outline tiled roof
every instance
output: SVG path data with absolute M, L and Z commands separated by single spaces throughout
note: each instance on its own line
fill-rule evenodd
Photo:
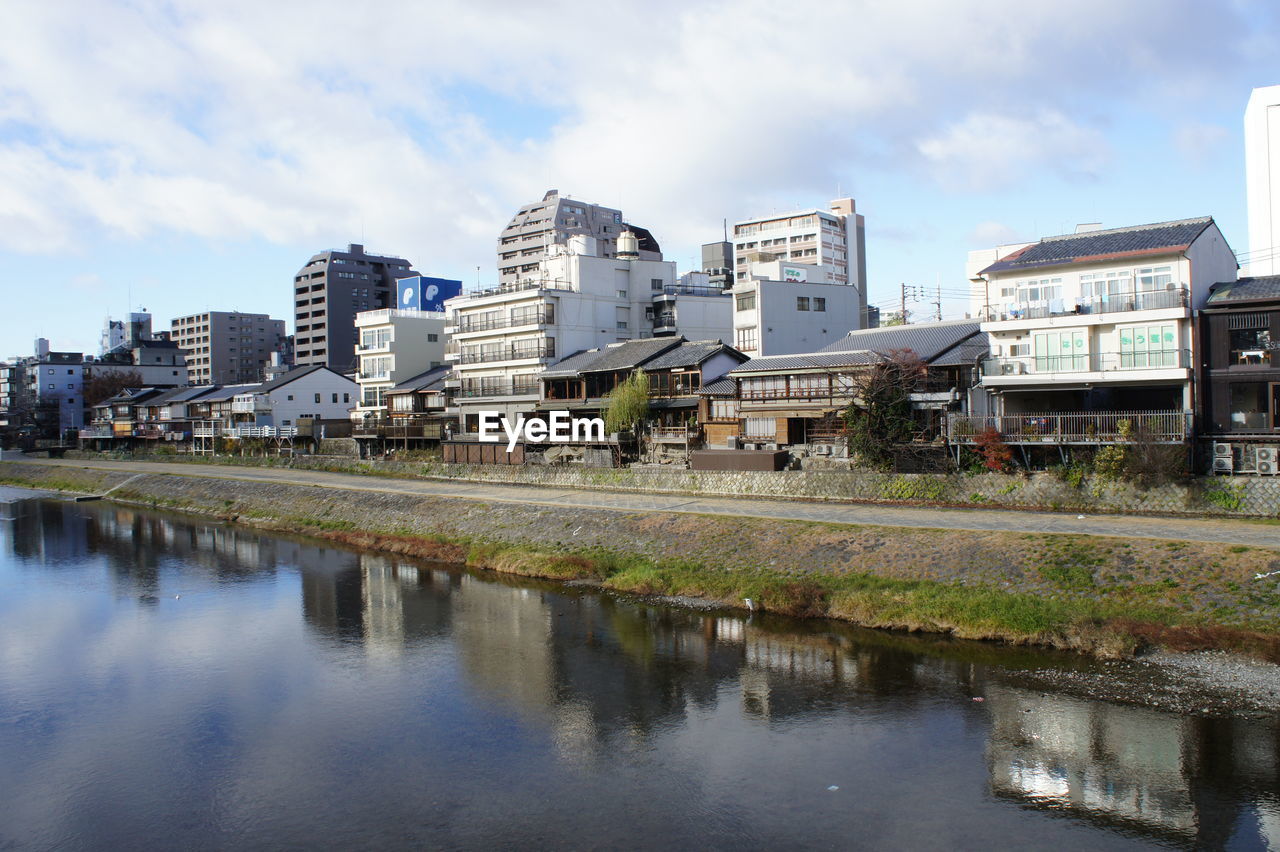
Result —
M 984 331 L 972 337 L 964 340 L 952 348 L 928 361 L 929 365 L 938 367 L 962 365 L 971 365 L 981 358 L 987 357 L 990 353 L 990 342 L 989 337 Z
M 218 388 L 216 385 L 202 385 L 192 387 L 180 388 L 178 393 L 169 399 L 170 402 L 184 402 L 193 400 Z
M 702 341 L 684 342 L 679 346 L 661 354 L 644 364 L 644 370 L 671 369 L 698 365 L 719 352 L 724 351 L 736 356 L 744 362 L 747 357 L 718 340 Z
M 860 350 L 851 352 L 821 352 L 805 354 L 769 356 L 754 358 L 729 371 L 728 375 L 733 376 L 756 372 L 791 371 L 809 369 L 827 369 L 839 367 L 856 366 L 874 363 L 881 359 L 875 352 Z
M 683 337 L 669 338 L 647 338 L 635 340 L 574 354 L 553 365 L 541 374 L 542 379 L 571 376 L 586 372 L 610 372 L 630 369 L 644 365 L 652 359 L 684 342 Z
M 199 402 L 220 402 L 229 400 L 237 394 L 247 393 L 256 390 L 260 386 L 254 383 L 244 384 L 220 386 L 199 398 Z
M 1228 303 L 1262 300 L 1273 300 L 1280 299 L 1280 274 L 1271 276 L 1247 277 L 1233 282 L 1215 284 L 1205 304 L 1210 307 L 1218 306 Z
M 157 395 L 138 402 L 141 405 L 159 405 L 166 404 L 174 400 L 190 388 L 180 387 L 166 390 Z
M 417 392 L 432 389 L 437 385 L 442 384 L 452 368 L 448 365 L 441 365 L 398 383 L 385 394 L 399 394 Z
M 886 354 L 893 350 L 910 349 L 925 361 L 929 361 L 963 341 L 979 333 L 979 322 L 971 320 L 958 320 L 933 323 L 912 324 L 851 332 L 839 340 L 823 348 L 821 352 L 838 352 L 863 351 Z
M 701 387 L 698 392 L 699 395 L 710 396 L 733 396 L 736 392 L 736 381 L 726 375 L 726 376 L 716 380 Z
M 1213 222 L 1211 217 L 1197 218 L 1049 237 L 1011 254 L 984 269 L 981 274 L 1055 266 L 1147 254 L 1161 254 L 1184 250 Z
M 140 403 L 161 393 L 160 389 L 149 387 L 141 388 L 124 388 L 113 396 L 95 405 L 99 406 L 110 405 L 127 402 Z

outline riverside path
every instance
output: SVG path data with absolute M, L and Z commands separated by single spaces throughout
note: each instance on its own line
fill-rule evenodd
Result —
M 124 474 L 162 474 L 198 478 L 279 483 L 354 490 L 475 500 L 493 503 L 523 503 L 630 512 L 662 512 L 755 517 L 843 524 L 982 531 L 1078 534 L 1214 542 L 1280 549 L 1280 523 L 1248 520 L 1117 515 L 1085 515 L 1005 509 L 967 509 L 914 506 L 792 501 L 778 499 L 599 491 L 551 487 L 449 480 L 383 478 L 379 476 L 294 469 L 145 461 L 31 459 L 20 463 L 98 470 Z

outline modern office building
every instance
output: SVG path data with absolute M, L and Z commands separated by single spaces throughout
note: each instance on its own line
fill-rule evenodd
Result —
M 733 236 L 735 281 L 744 282 L 748 277 L 750 264 L 777 261 L 826 267 L 823 273 L 825 283 L 850 286 L 856 292 L 858 305 L 856 328 L 866 327 L 867 291 L 865 251 L 865 219 L 856 210 L 854 198 L 834 199 L 827 210 L 816 208 L 744 220 L 734 225 Z
M 1280 85 L 1253 89 L 1245 113 L 1244 122 L 1249 245 L 1246 264 L 1249 276 L 1280 275 Z
M 408 260 L 398 257 L 367 254 L 361 244 L 350 244 L 346 250 L 329 250 L 315 254 L 294 277 L 295 329 L 295 365 L 300 366 L 325 365 L 341 372 L 351 370 L 355 363 L 355 317 L 358 312 L 395 307 L 397 279 L 416 276 Z
M 171 323 L 171 338 L 186 354 L 189 379 L 193 384 L 238 384 L 264 380 L 264 372 L 273 352 L 282 352 L 285 346 L 286 326 L 285 321 L 272 319 L 269 315 L 218 311 L 208 311 L 173 319 Z
M 450 339 L 445 355 L 453 362 L 459 384 L 458 401 L 462 430 L 474 431 L 478 410 L 501 411 L 510 416 L 531 412 L 539 399 L 539 376 L 545 366 L 573 353 L 637 338 L 684 335 L 687 339 L 728 341 L 732 334 L 731 300 L 726 292 L 708 286 L 704 273 L 694 273 L 677 279 L 674 262 L 644 258 L 638 237 L 626 229 L 614 242 L 574 234 L 565 245 L 553 244 L 551 252 L 525 280 L 459 296 L 447 303 Z
M 597 239 L 604 257 L 609 257 L 625 223 L 621 211 L 573 199 L 552 188 L 539 201 L 522 206 L 499 236 L 497 250 L 498 282 L 500 286 L 509 285 L 536 275 L 541 261 L 547 257 L 552 247 L 565 244 L 570 237 L 579 235 Z M 626 225 L 637 236 L 641 260 L 662 260 L 661 249 L 649 230 L 632 225 Z

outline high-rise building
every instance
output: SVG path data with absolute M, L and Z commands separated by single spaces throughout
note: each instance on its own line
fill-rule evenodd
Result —
M 832 200 L 827 210 L 816 208 L 750 219 L 735 224 L 733 233 L 735 281 L 742 282 L 749 280 L 749 264 L 784 261 L 790 264 L 810 264 L 828 267 L 823 277 L 826 283 L 853 287 L 857 295 L 857 328 L 865 327 L 867 300 L 864 217 L 856 212 L 854 198 Z
M 171 338 L 186 354 L 189 380 L 195 384 L 240 384 L 264 380 L 264 369 L 271 359 L 271 353 L 283 351 L 285 344 L 286 329 L 284 320 L 271 319 L 269 315 L 220 311 L 207 311 L 171 320 Z
M 295 365 L 300 366 L 325 365 L 339 371 L 348 371 L 354 367 L 356 342 L 355 315 L 363 311 L 395 307 L 396 280 L 416 276 L 408 260 L 398 257 L 367 254 L 361 244 L 350 244 L 346 250 L 329 250 L 314 255 L 294 277 L 295 325 Z
M 1247 105 L 1244 120 L 1249 247 L 1246 264 L 1248 276 L 1262 276 L 1280 274 L 1280 85 L 1254 89 Z
M 733 244 L 728 241 L 720 241 L 702 245 L 702 271 L 708 275 L 710 284 L 723 290 L 727 290 L 733 286 L 735 279 L 733 265 Z
M 523 205 L 499 236 L 497 250 L 498 281 L 500 285 L 508 285 L 537 275 L 540 261 L 547 257 L 551 246 L 565 244 L 570 236 L 581 235 L 596 238 L 607 256 L 612 256 L 613 246 L 625 225 L 637 237 L 641 260 L 662 260 L 661 250 L 656 240 L 648 230 L 624 222 L 621 211 L 569 198 L 552 189 L 545 193 L 541 201 Z

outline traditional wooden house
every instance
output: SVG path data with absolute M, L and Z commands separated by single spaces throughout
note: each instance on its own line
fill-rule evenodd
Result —
M 353 436 L 362 446 L 362 453 L 377 454 L 398 448 L 412 449 L 436 443 L 456 428 L 456 414 L 449 412 L 455 389 L 450 381 L 451 369 L 450 365 L 440 365 L 399 383 L 383 394 L 388 417 L 355 422 Z
M 941 434 L 946 413 L 966 410 L 978 380 L 977 367 L 988 351 L 988 342 L 976 321 L 954 321 L 854 331 L 816 353 L 757 357 L 727 373 L 736 384 L 736 399 L 728 386 L 719 385 L 704 397 L 710 433 L 726 441 L 721 446 L 795 447 L 811 445 L 815 454 L 839 455 L 845 443 L 844 413 L 858 398 L 861 377 L 872 367 L 897 353 L 909 353 L 923 363 L 923 371 L 910 395 L 922 439 L 933 440 Z M 728 428 L 735 415 L 740 427 L 736 435 Z
M 1215 285 L 1198 317 L 1198 355 L 1196 367 L 1198 418 L 1207 467 L 1218 473 L 1274 475 L 1280 470 L 1277 455 L 1280 451 L 1280 276 L 1245 278 Z

